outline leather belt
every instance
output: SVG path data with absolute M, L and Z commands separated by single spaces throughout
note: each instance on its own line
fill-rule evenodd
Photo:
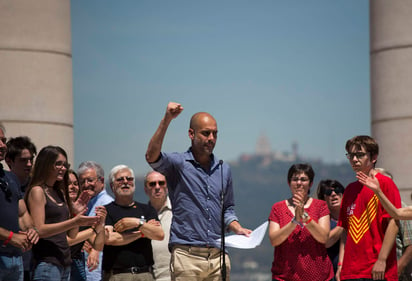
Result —
M 114 269 L 112 270 L 112 274 L 129 273 L 136 274 L 148 272 L 152 272 L 152 270 L 151 266 L 147 266 L 139 267 L 135 266 L 137 267 L 133 267 L 122 269 Z

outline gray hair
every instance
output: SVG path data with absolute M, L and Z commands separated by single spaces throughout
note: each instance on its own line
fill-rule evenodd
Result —
M 2 125 L 4 124 L 0 122 L 0 129 L 4 132 L 2 133 L 6 134 L 6 130 L 4 125 Z
M 103 178 L 104 180 L 104 170 L 101 165 L 93 161 L 85 161 L 81 163 L 78 168 L 77 173 L 79 177 L 88 170 L 91 169 L 95 170 L 98 178 Z
M 122 170 L 126 170 L 130 171 L 132 177 L 135 177 L 133 169 L 127 166 L 128 165 L 121 165 L 123 164 L 115 166 L 114 166 L 111 171 L 109 175 L 109 184 L 112 185 L 112 184 L 115 180 L 115 176 L 118 172 Z
M 393 175 L 387 170 L 383 168 L 375 168 L 375 170 L 382 174 L 383 175 L 384 175 L 392 179 L 393 181 Z
M 148 179 L 147 179 L 149 176 L 150 175 L 153 173 L 158 173 L 164 176 L 166 180 L 166 176 L 163 174 L 155 170 L 150 170 L 152 171 L 147 172 L 144 177 L 144 186 L 145 188 L 148 181 Z

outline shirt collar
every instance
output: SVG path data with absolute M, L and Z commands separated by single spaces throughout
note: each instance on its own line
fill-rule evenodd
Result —
M 166 210 L 172 210 L 172 206 L 170 201 L 169 196 L 167 196 L 165 204 L 162 206 L 158 213 L 160 214 L 161 213 Z M 151 202 L 149 200 L 148 205 L 152 206 Z
M 186 152 L 185 155 L 185 160 L 191 162 L 195 163 L 199 165 L 199 164 L 195 159 L 193 155 L 192 148 L 191 146 Z M 211 157 L 211 170 L 214 170 L 219 164 L 219 159 L 212 153 L 210 157 Z

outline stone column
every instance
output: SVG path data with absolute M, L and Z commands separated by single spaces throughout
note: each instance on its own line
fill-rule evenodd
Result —
M 38 0 L 34 1 L 18 0 L 0 0 L 0 121 L 5 125 L 8 137 L 23 135 L 30 136 L 39 150 L 49 144 L 62 146 L 68 154 L 71 164 L 74 157 L 73 122 L 72 75 L 70 8 L 70 0 Z
M 370 4 L 371 86 L 371 107 L 372 135 L 379 141 L 380 149 L 377 166 L 384 168 L 391 172 L 400 190 L 402 199 L 410 205 L 412 201 L 411 197 L 412 185 L 411 177 L 412 165 L 412 27 L 412 1 L 404 0 L 389 1 L 385 0 L 372 0 Z

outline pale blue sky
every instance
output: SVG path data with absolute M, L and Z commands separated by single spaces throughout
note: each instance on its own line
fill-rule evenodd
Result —
M 188 0 L 125 0 L 119 1 L 97 0 L 71 0 L 75 150 L 75 166 L 84 160 L 94 160 L 102 164 L 107 173 L 116 164 L 126 164 L 134 168 L 137 175 L 141 175 L 150 169 L 143 158 L 148 142 L 158 125 L 170 100 L 180 102 L 185 110 L 170 126 L 164 145 L 164 151 L 185 151 L 190 144 L 187 134 L 189 120 L 192 114 L 199 111 L 209 111 L 218 121 L 219 135 L 215 152 L 226 161 L 236 160 L 241 153 L 253 153 L 259 136 L 263 133 L 269 138 L 273 150 L 290 151 L 292 142 L 297 140 L 301 156 L 320 158 L 327 162 L 345 162 L 344 145 L 347 139 L 357 134 L 370 134 L 369 38 L 368 0 L 332 1 L 328 0 L 298 1 L 264 0 L 210 0 L 206 1 Z

